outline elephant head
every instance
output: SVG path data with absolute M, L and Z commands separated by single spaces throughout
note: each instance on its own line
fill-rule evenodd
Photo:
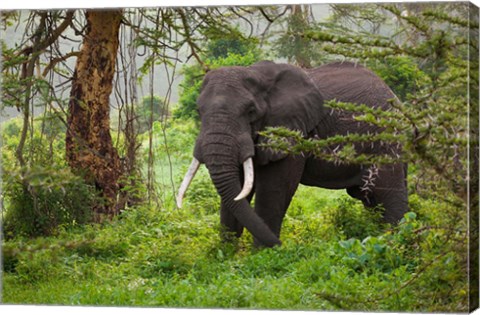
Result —
M 306 136 L 326 115 L 322 97 L 316 86 L 302 69 L 286 64 L 277 64 L 265 61 L 248 67 L 226 67 L 211 71 L 205 77 L 197 102 L 201 123 L 201 130 L 195 145 L 193 162 L 181 186 L 176 202 L 180 207 L 183 196 L 199 165 L 203 162 L 208 169 L 211 178 L 222 200 L 222 205 L 264 246 L 273 246 L 281 242 L 254 211 L 245 198 L 251 194 L 254 179 L 252 158 L 258 166 L 281 159 L 285 155 L 258 148 L 257 144 L 265 141 L 257 133 L 268 126 L 281 126 L 300 131 Z

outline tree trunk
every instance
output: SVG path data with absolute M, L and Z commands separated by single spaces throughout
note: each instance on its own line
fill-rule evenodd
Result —
M 112 91 L 112 83 L 114 76 L 116 59 L 119 42 L 119 30 L 122 17 L 122 10 L 116 10 L 102 11 L 98 10 L 86 10 L 87 26 L 80 53 L 76 63 L 69 103 L 68 126 L 66 141 L 66 154 L 68 162 L 73 171 L 82 175 L 87 181 L 95 185 L 105 201 L 93 209 L 97 222 L 105 216 L 111 217 L 119 212 L 117 204 L 117 197 L 119 190 L 118 180 L 122 174 L 120 158 L 117 151 L 114 147 L 110 133 L 110 109 L 109 98 Z

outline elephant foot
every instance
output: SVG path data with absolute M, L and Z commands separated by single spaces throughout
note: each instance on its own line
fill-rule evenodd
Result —
M 266 245 L 260 242 L 258 239 L 254 238 L 253 245 L 255 249 L 270 248 L 283 245 L 282 244 L 282 243 L 279 239 L 279 244 L 275 244 L 270 246 L 271 245 Z

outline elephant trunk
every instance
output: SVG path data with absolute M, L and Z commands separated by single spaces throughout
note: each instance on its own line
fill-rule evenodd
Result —
M 242 185 L 240 175 L 240 166 L 237 162 L 237 154 L 231 144 L 222 144 L 217 142 L 205 145 L 203 157 L 211 178 L 222 200 L 222 203 L 245 228 L 247 228 L 258 241 L 265 246 L 271 247 L 282 244 L 279 239 L 256 213 L 245 198 L 237 198 L 243 195 L 246 189 L 242 189 Z M 206 152 L 215 152 L 213 155 Z M 209 146 L 215 146 L 216 148 L 209 148 Z

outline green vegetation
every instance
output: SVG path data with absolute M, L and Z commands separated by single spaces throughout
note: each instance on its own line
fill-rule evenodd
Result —
M 478 149 L 478 120 L 467 117 L 467 104 L 472 117 L 478 117 L 478 69 L 478 42 L 470 42 L 468 38 L 478 38 L 478 16 L 470 16 L 468 3 L 332 5 L 332 16 L 323 24 L 314 20 L 310 6 L 213 9 L 181 7 L 124 11 L 118 69 L 129 82 L 116 82 L 116 91 L 124 83 L 117 120 L 111 133 L 125 169 L 119 183 L 120 214 L 102 222 L 93 220 L 94 208 L 103 205 L 98 189 L 82 174 L 73 174 L 66 162 L 65 136 L 68 131 L 68 97 L 49 75 L 54 72 L 69 80 L 74 75 L 63 62 L 74 55 L 55 55 L 57 50 L 43 47 L 33 54 L 27 49 L 32 39 L 49 42 L 64 39 L 47 36 L 62 25 L 80 25 L 71 12 L 32 12 L 25 27 L 25 43 L 11 48 L 2 42 L 3 65 L 2 80 L 2 106 L 21 110 L 21 116 L 2 124 L 2 260 L 2 303 L 39 304 L 233 308 L 260 309 L 443 312 L 468 312 L 478 299 L 475 283 L 469 283 L 468 260 L 479 255 L 467 246 L 478 241 L 478 177 L 468 167 L 478 167 L 478 160 L 469 162 L 467 146 Z M 356 156 L 352 143 L 369 141 L 402 142 L 405 153 L 402 158 L 409 163 L 409 211 L 397 227 L 380 223 L 380 209 L 367 210 L 344 192 L 300 186 L 290 206 L 282 228 L 282 246 L 270 249 L 254 249 L 249 231 L 231 244 L 220 240 L 219 198 L 205 168 L 201 167 L 186 196 L 182 210 L 175 207 L 174 195 L 189 165 L 199 126 L 196 102 L 205 72 L 223 66 L 252 64 L 266 56 L 285 58 L 291 63 L 306 67 L 332 60 L 351 60 L 368 66 L 390 85 L 402 101 L 390 112 L 332 101 L 325 106 L 359 112 L 356 119 L 385 128 L 389 133 L 363 136 L 353 134 L 308 142 L 296 132 L 270 129 L 272 147 L 295 154 L 308 151 L 336 162 L 388 163 L 391 156 Z M 178 104 L 166 104 L 169 99 L 153 95 L 153 70 L 159 66 L 171 69 L 177 67 L 181 45 L 187 46 L 195 61 L 183 64 Z M 246 36 L 238 25 L 259 19 L 266 18 L 269 24 L 262 34 Z M 150 95 L 138 101 L 137 84 L 150 80 Z M 326 154 L 321 148 L 346 143 L 336 156 Z M 19 23 L 17 14 L 4 14 L 4 22 L 11 27 Z M 137 55 L 146 56 L 143 65 L 133 63 Z M 467 201 L 473 210 L 471 222 L 467 221 Z M 472 176 L 468 193 L 467 174 Z M 37 75 L 36 67 L 46 75 Z
M 154 122 L 159 121 L 165 118 L 169 114 L 165 102 L 158 96 L 152 96 L 154 97 L 149 96 L 145 97 L 141 100 L 140 104 L 136 106 L 135 112 L 136 114 L 136 119 L 134 125 L 135 130 L 139 133 L 143 133 L 151 129 Z
M 54 236 L 30 239 L 18 235 L 3 244 L 3 303 L 95 305 L 256 308 L 327 310 L 443 311 L 465 309 L 467 292 L 462 281 L 464 276 L 456 252 L 443 253 L 445 233 L 449 240 L 461 244 L 463 234 L 458 230 L 451 231 L 441 228 L 449 219 L 449 207 L 446 203 L 425 199 L 415 195 L 410 197 L 412 211 L 397 228 L 378 225 L 378 214 L 366 212 L 361 203 L 350 198 L 342 191 L 331 191 L 305 187 L 299 189 L 286 217 L 282 233 L 283 245 L 279 248 L 258 250 L 252 247 L 252 237 L 247 231 L 236 244 L 222 243 L 219 236 L 219 199 L 203 167 L 189 190 L 183 209 L 175 209 L 168 179 L 159 184 L 166 188 L 162 206 L 138 206 L 125 211 L 111 222 L 97 225 L 58 226 Z M 176 121 L 167 130 L 170 153 L 177 157 L 172 165 L 174 181 L 177 186 L 190 161 L 190 154 L 196 131 L 194 121 Z M 156 173 L 159 178 L 169 178 L 166 153 L 159 150 Z M 154 132 L 160 132 L 158 124 L 154 124 Z M 416 273 L 425 264 L 428 268 Z M 155 145 L 160 148 L 165 144 L 160 142 Z
M 417 63 L 413 59 L 406 56 L 396 56 L 394 57 L 387 57 L 383 59 L 368 62 L 368 67 L 375 72 L 378 76 L 382 78 L 389 87 L 391 87 L 397 97 L 401 100 L 405 100 L 419 91 L 420 85 L 428 79 L 428 78 L 419 68 Z
M 8 303 L 88 305 L 139 305 L 146 306 L 265 308 L 333 310 L 340 309 L 360 310 L 449 311 L 449 303 L 465 299 L 466 292 L 462 286 L 455 285 L 461 277 L 453 252 L 438 258 L 434 256 L 441 248 L 436 231 L 416 220 L 414 213 L 409 213 L 397 230 L 384 232 L 376 236 L 346 239 L 327 218 L 335 211 L 346 211 L 335 207 L 330 193 L 304 188 L 298 192 L 303 197 L 309 196 L 308 202 L 317 205 L 316 210 L 297 200 L 285 223 L 283 234 L 284 244 L 281 248 L 258 250 L 252 249 L 250 235 L 245 235 L 236 246 L 221 243 L 218 236 L 218 216 L 214 212 L 193 210 L 139 208 L 124 213 L 113 222 L 105 226 L 84 226 L 68 232 L 64 231 L 54 238 L 38 238 L 33 241 L 22 239 L 7 243 L 4 248 L 4 302 Z M 412 273 L 419 264 L 431 261 L 436 265 L 409 286 Z M 427 204 L 432 207 L 441 208 L 440 204 Z M 427 292 L 425 286 L 433 289 Z M 430 299 L 436 296 L 435 303 Z
M 249 66 L 261 60 L 261 53 L 257 45 L 257 41 L 254 39 L 247 40 L 239 35 L 235 37 L 212 39 L 208 42 L 205 54 L 205 65 L 197 64 L 183 67 L 184 80 L 180 85 L 182 90 L 180 96 L 178 108 L 174 112 L 174 118 L 193 118 L 198 119 L 196 100 L 199 94 L 205 72 L 205 67 L 211 70 L 226 66 Z
M 64 160 L 65 143 L 64 139 L 65 131 L 60 121 L 53 115 L 48 115 L 46 119 L 41 119 L 34 124 L 40 126 L 26 144 L 25 148 L 33 162 L 23 167 L 16 165 L 14 155 L 19 142 L 19 123 L 17 119 L 12 120 L 2 126 L 2 162 L 3 172 L 2 176 L 3 186 L 2 196 L 3 204 L 6 210 L 2 211 L 2 222 L 4 236 L 8 239 L 19 236 L 35 236 L 55 234 L 57 229 L 62 227 L 88 223 L 91 219 L 91 207 L 99 201 L 93 187 L 85 183 L 83 179 L 71 173 Z M 27 188 L 22 184 L 29 183 Z M 49 142 L 46 146 L 43 141 Z

